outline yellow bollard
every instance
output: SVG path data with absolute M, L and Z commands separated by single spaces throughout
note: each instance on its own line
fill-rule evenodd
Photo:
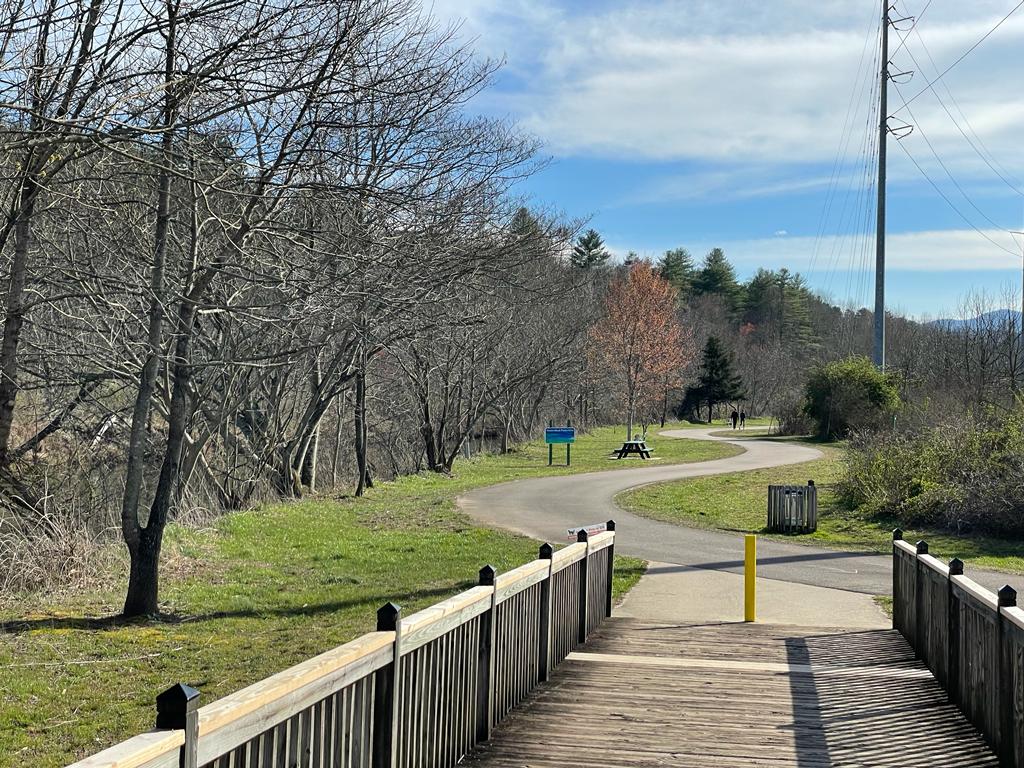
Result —
M 756 535 L 745 535 L 745 584 L 744 621 L 749 622 L 756 622 L 756 616 Z

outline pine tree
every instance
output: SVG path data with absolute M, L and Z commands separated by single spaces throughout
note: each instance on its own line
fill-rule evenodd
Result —
M 756 328 L 757 338 L 763 342 L 772 340 L 799 348 L 811 347 L 815 342 L 810 312 L 810 306 L 813 296 L 801 275 L 794 274 L 783 268 L 777 272 L 761 269 L 748 282 L 745 288 L 743 320 Z
M 628 268 L 641 261 L 641 257 L 639 255 L 636 251 L 632 250 L 628 251 L 624 260 L 624 266 Z
M 680 247 L 666 251 L 658 263 L 659 274 L 677 289 L 682 296 L 690 295 L 697 272 L 691 254 L 684 248 Z
M 719 248 L 714 248 L 706 255 L 702 267 L 696 276 L 693 286 L 694 294 L 699 295 L 715 295 L 723 297 L 731 308 L 736 308 L 741 291 L 736 276 L 735 270 L 728 260 L 724 252 Z
M 708 421 L 711 422 L 714 406 L 719 403 L 738 400 L 746 396 L 745 388 L 740 378 L 733 368 L 733 361 L 716 337 L 708 337 L 703 353 L 700 373 L 696 386 L 692 388 L 687 397 L 693 402 L 708 405 Z
M 570 258 L 574 265 L 581 268 L 589 268 L 602 266 L 607 262 L 611 255 L 604 246 L 603 240 L 595 229 L 590 229 L 578 237 Z

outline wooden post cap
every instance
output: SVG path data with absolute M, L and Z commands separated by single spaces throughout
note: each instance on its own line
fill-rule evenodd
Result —
M 616 524 L 614 520 L 608 520 L 606 523 L 606 531 L 616 531 Z
M 491 565 L 486 565 L 479 570 L 479 586 L 494 586 L 497 573 L 496 569 Z
M 894 541 L 903 539 L 903 532 L 901 528 L 897 528 L 892 531 L 892 537 Z
M 186 716 L 198 708 L 200 692 L 196 689 L 184 684 L 179 683 L 164 691 L 156 697 L 157 713 L 156 728 L 182 730 L 186 728 Z
M 1004 585 L 998 592 L 998 605 L 1001 607 L 1012 607 L 1017 605 L 1017 594 L 1015 589 L 1008 585 Z
M 950 576 L 959 575 L 963 575 L 964 571 L 964 564 L 962 560 L 958 558 L 953 558 L 949 563 L 948 567 Z
M 919 540 L 916 545 L 916 550 L 917 554 L 928 554 L 929 548 L 927 542 L 923 540 Z
M 549 543 L 545 543 L 540 546 L 539 551 L 539 559 L 552 559 L 554 550 L 553 551 L 553 546 Z
M 584 528 L 577 531 L 577 542 L 587 542 L 589 539 L 589 532 Z
M 395 631 L 397 630 L 401 612 L 401 608 L 393 602 L 388 602 L 377 611 L 377 631 Z

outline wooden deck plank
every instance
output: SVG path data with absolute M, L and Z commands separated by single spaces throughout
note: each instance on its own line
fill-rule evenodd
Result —
M 574 653 L 464 763 L 479 768 L 609 766 L 701 766 L 707 768 L 866 766 L 899 766 L 955 763 L 966 768 L 997 766 L 997 760 L 973 727 L 961 715 L 899 634 L 892 631 L 859 631 L 736 624 L 704 625 L 670 625 L 615 619 L 606 623 L 587 646 Z

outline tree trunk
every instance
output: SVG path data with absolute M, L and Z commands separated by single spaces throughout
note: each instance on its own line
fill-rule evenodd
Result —
M 162 169 L 159 173 L 153 256 L 150 278 L 146 359 L 140 372 L 127 449 L 127 464 L 121 514 L 122 533 L 129 551 L 131 564 L 128 589 L 123 614 L 128 617 L 155 613 L 158 599 L 158 582 L 157 573 L 164 522 L 154 519 L 153 509 L 161 509 L 156 496 L 145 528 L 141 527 L 138 517 L 143 483 L 146 435 L 151 411 L 151 401 L 157 378 L 163 337 L 164 308 L 166 300 L 164 280 L 170 219 L 171 169 L 174 163 L 174 136 L 171 128 L 175 122 L 177 109 L 172 87 L 175 62 L 174 54 L 176 25 L 174 15 L 170 13 L 164 64 L 164 77 L 167 88 L 162 117 Z M 169 502 L 172 488 L 166 486 L 163 468 L 160 480 Z M 171 418 L 175 410 L 176 383 L 171 405 Z M 184 435 L 183 419 L 180 428 Z
M 336 401 L 336 410 L 335 437 L 332 461 L 332 488 L 337 488 L 339 479 L 339 468 L 341 456 L 341 446 L 343 415 L 342 406 L 343 397 L 338 397 Z
M 130 570 L 128 588 L 122 615 L 129 617 L 158 615 L 159 610 L 158 602 L 159 586 L 159 566 L 162 535 L 150 535 L 149 530 L 144 530 L 135 545 L 129 547 L 130 555 Z
M 315 493 L 317 481 L 317 467 L 319 455 L 319 425 L 314 431 L 310 441 L 310 444 L 305 454 L 302 467 L 301 480 L 304 486 L 308 487 L 310 493 Z
M 131 562 L 128 590 L 123 614 L 128 617 L 155 613 L 158 602 L 158 583 L 157 572 L 162 538 L 179 478 L 188 414 L 188 390 L 192 373 L 189 361 L 191 336 L 193 331 L 196 304 L 186 299 L 179 311 L 180 330 L 175 346 L 172 395 L 168 416 L 168 433 L 159 477 L 150 508 L 149 518 L 135 548 L 129 547 Z
M 631 393 L 628 400 L 627 417 L 627 440 L 632 440 L 635 403 L 635 398 Z
M 25 290 L 27 278 L 32 219 L 37 191 L 36 180 L 26 176 L 21 187 L 14 229 L 14 245 L 7 296 L 7 311 L 4 321 L 2 342 L 0 346 L 0 466 L 6 466 L 9 462 L 10 435 L 12 430 L 18 387 L 18 351 L 25 313 Z
M 360 351 L 359 360 L 359 368 L 355 376 L 354 446 L 358 477 L 355 495 L 360 498 L 364 493 L 366 488 L 371 487 L 369 475 L 367 456 L 367 442 L 368 432 L 366 422 L 366 399 L 365 354 Z

